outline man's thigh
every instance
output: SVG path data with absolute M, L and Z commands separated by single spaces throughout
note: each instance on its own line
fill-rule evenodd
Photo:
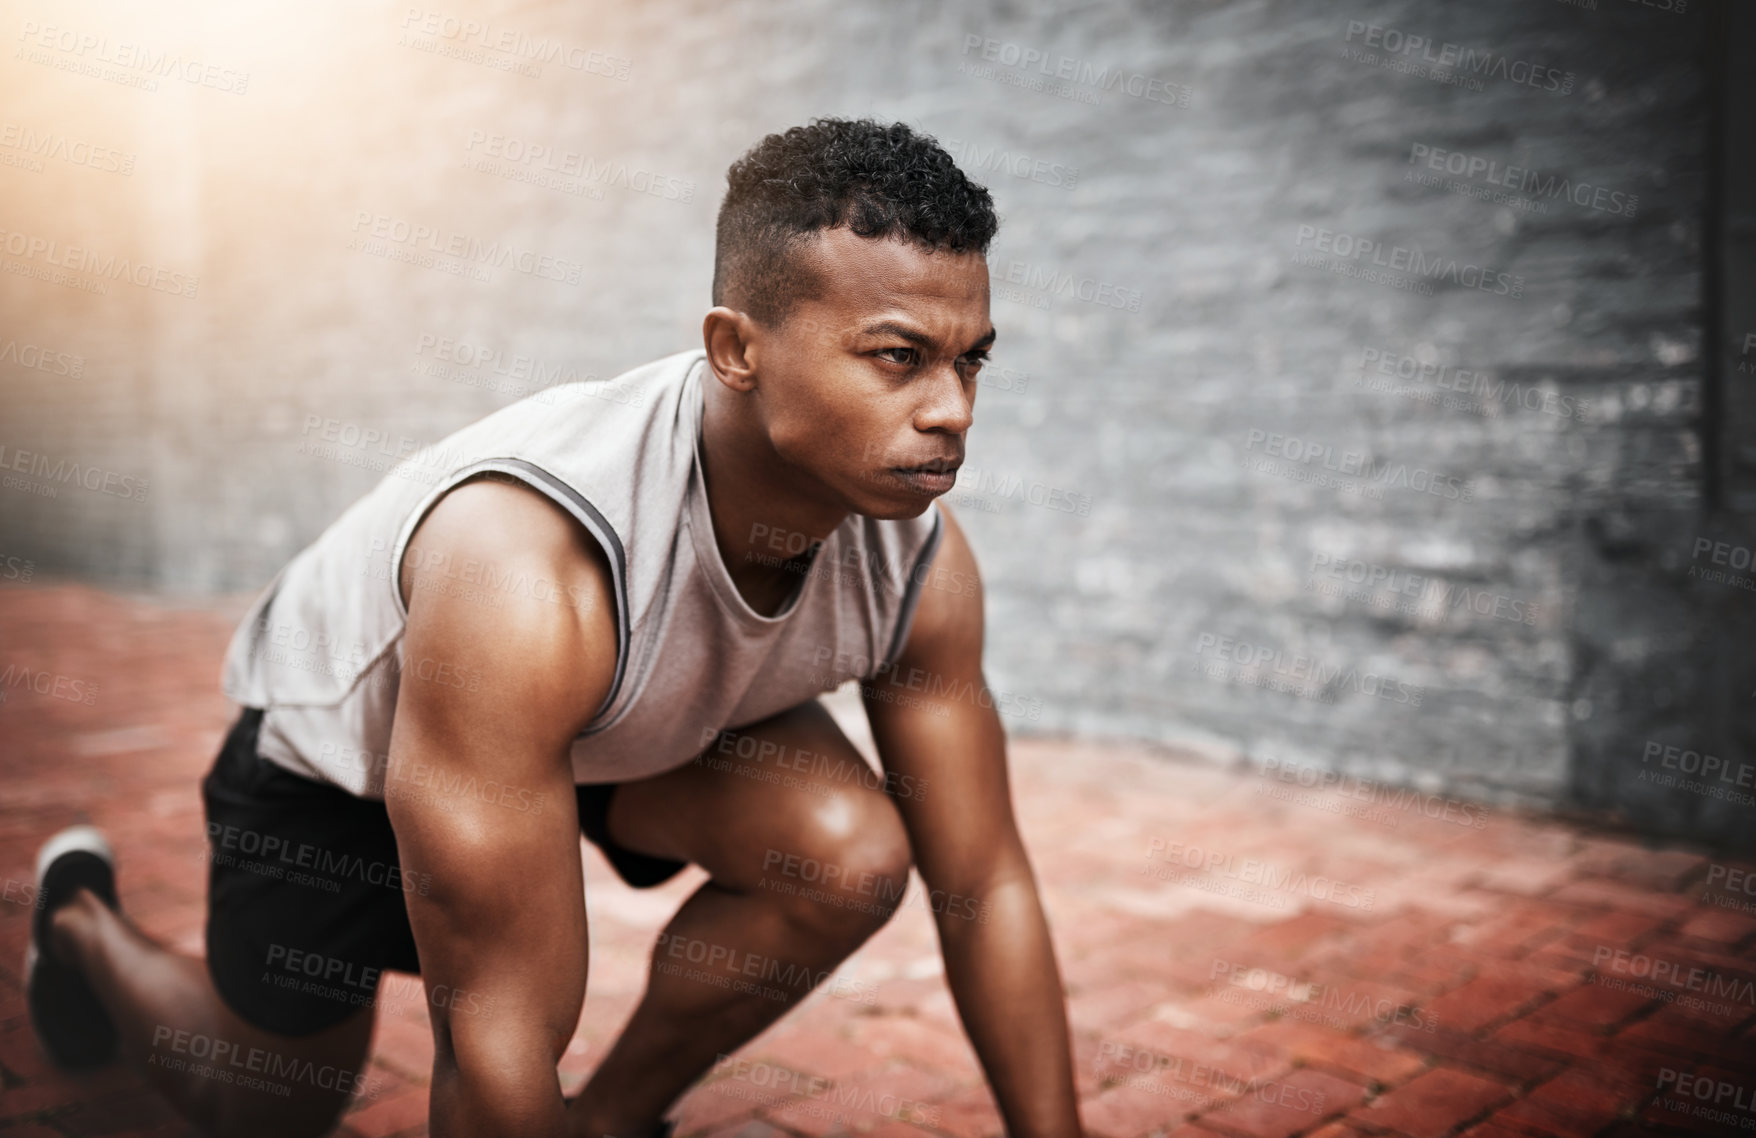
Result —
M 611 838 L 628 848 L 654 856 L 695 862 L 722 884 L 735 888 L 757 888 L 766 869 L 788 857 L 820 857 L 845 851 L 851 861 L 869 862 L 908 843 L 885 779 L 854 747 L 825 708 L 814 699 L 758 723 L 722 734 L 689 764 L 654 777 L 620 784 L 610 804 L 608 822 Z

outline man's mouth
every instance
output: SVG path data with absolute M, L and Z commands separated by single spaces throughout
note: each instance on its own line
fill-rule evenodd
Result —
M 920 492 L 936 495 L 948 492 L 955 484 L 957 472 L 962 463 L 962 459 L 946 459 L 942 458 L 911 466 L 891 468 L 891 472 L 907 486 Z

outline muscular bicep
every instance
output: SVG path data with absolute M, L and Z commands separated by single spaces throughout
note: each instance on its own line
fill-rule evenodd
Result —
M 490 1105 L 489 1121 L 520 1117 L 531 1104 L 495 1099 L 544 1094 L 553 1087 L 554 1061 L 572 1034 L 583 997 L 586 937 L 578 827 L 570 760 L 570 744 L 607 693 L 616 653 L 609 575 L 589 537 L 532 490 L 474 482 L 448 495 L 426 518 L 412 540 L 403 578 L 409 611 L 384 793 L 404 868 L 427 887 L 406 897 L 442 1057 L 449 1049 L 475 1106 Z M 474 562 L 492 569 L 470 573 L 475 587 L 459 588 L 457 567 Z M 559 587 L 538 589 L 519 585 L 539 578 Z
M 984 630 L 979 572 L 971 549 L 950 512 L 942 507 L 946 529 L 932 572 L 926 574 L 907 642 L 893 665 L 863 686 L 864 703 L 881 758 L 887 770 L 909 775 L 910 792 L 897 798 L 923 878 L 934 887 L 966 892 L 990 886 L 999 877 L 1022 870 L 1024 863 L 1012 810 L 1003 729 L 981 667 Z

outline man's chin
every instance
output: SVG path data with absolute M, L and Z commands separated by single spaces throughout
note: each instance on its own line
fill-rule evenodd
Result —
M 885 509 L 861 510 L 854 511 L 864 516 L 876 520 L 907 520 L 921 516 L 934 499 L 930 498 L 908 506 L 891 506 Z
M 925 512 L 929 505 L 944 494 L 919 492 L 899 482 L 887 493 L 866 495 L 859 501 L 850 503 L 850 512 L 876 520 L 905 520 L 919 517 Z

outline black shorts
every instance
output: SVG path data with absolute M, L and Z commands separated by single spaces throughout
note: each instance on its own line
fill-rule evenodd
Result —
M 395 837 L 384 804 L 294 774 L 256 754 L 262 711 L 246 707 L 230 731 L 203 786 L 210 863 L 206 962 L 219 994 L 232 1009 L 254 1026 L 293 1037 L 329 1028 L 374 1001 L 382 971 L 420 972 L 403 892 L 427 892 L 432 881 L 401 871 Z M 577 786 L 580 827 L 629 885 L 649 888 L 673 877 L 685 863 L 647 856 L 616 845 L 607 837 L 606 816 L 615 783 Z

